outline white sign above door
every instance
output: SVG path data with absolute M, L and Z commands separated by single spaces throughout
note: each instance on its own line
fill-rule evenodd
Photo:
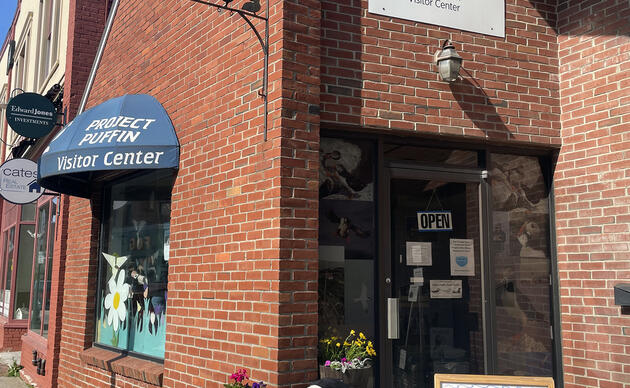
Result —
M 500 37 L 505 37 L 505 0 L 369 0 L 369 12 L 382 15 L 441 26 L 448 27 Z

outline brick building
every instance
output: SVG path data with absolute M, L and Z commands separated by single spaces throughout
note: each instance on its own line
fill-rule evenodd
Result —
M 20 0 L 10 29 L 0 51 L 0 64 L 3 70 L 0 74 L 0 127 L 2 135 L 2 160 L 23 158 L 36 161 L 52 137 L 62 126 L 66 117 L 75 116 L 105 21 L 107 5 L 100 1 L 82 1 L 48 0 L 40 1 Z M 56 386 L 61 337 L 61 321 L 63 306 L 64 269 L 67 216 L 67 197 L 49 191 L 32 203 L 21 205 L 0 199 L 2 213 L 0 259 L 1 288 L 0 347 L 2 351 L 21 350 L 22 375 L 30 382 L 39 386 Z M 58 115 L 58 125 L 53 133 L 38 140 L 29 138 L 14 131 L 5 118 L 5 109 L 12 98 L 24 92 L 41 94 L 53 103 Z
M 238 367 L 275 387 L 301 387 L 318 377 L 318 341 L 354 329 L 373 337 L 378 352 L 368 387 L 429 387 L 435 372 L 551 376 L 559 387 L 623 387 L 630 383 L 627 309 L 614 304 L 613 287 L 629 279 L 626 132 L 630 119 L 630 4 L 626 1 L 487 1 L 482 13 L 442 1 L 413 2 L 403 15 L 377 1 L 275 1 L 247 15 L 194 1 L 116 1 L 91 85 L 82 90 L 96 46 L 75 40 L 100 35 L 110 4 L 71 0 L 69 49 L 75 51 L 75 65 L 66 75 L 69 115 L 74 121 L 54 140 L 41 141 L 40 183 L 61 193 L 63 249 L 56 251 L 65 273 L 56 290 L 61 306 L 59 355 L 51 384 L 63 387 L 220 387 Z M 447 39 L 464 59 L 459 78 L 451 83 L 440 79 L 434 59 Z M 418 10 L 438 8 L 444 12 L 469 12 L 479 23 L 418 21 Z M 158 154 L 177 151 L 177 164 L 158 165 Z M 164 151 L 122 147 L 150 144 L 146 136 Z M 51 159 L 67 157 L 51 168 Z M 240 11 L 244 1 L 229 4 Z M 256 10 L 254 0 L 245 9 Z
M 53 380 L 51 370 L 54 359 L 58 358 L 60 338 L 56 330 L 58 319 L 61 315 L 57 286 L 63 277 L 58 260 L 53 260 L 53 253 L 59 244 L 54 233 L 59 202 L 59 195 L 40 195 L 35 201 L 22 205 L 1 199 L 2 216 L 1 231 L 0 289 L 1 287 L 0 350 L 22 350 L 24 357 L 23 364 L 35 383 L 50 386 Z M 66 64 L 67 8 L 60 0 L 32 1 L 24 0 L 19 2 L 9 31 L 0 51 L 0 60 L 3 71 L 0 75 L 0 131 L 3 143 L 0 158 L 4 161 L 23 157 L 30 152 L 30 158 L 36 160 L 37 154 L 32 152 L 34 141 L 14 131 L 5 118 L 5 108 L 8 101 L 24 92 L 38 93 L 45 96 L 54 111 L 62 112 L 64 78 Z M 37 373 L 37 366 L 32 364 L 33 357 L 37 360 L 48 360 L 48 372 Z

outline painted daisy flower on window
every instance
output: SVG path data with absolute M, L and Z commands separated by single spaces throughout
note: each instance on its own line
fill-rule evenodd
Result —
M 125 303 L 129 295 L 129 284 L 124 283 L 125 275 L 125 270 L 120 270 L 116 281 L 113 276 L 108 280 L 108 285 L 110 293 L 105 297 L 104 306 L 108 310 L 107 321 L 108 325 L 113 326 L 113 330 L 117 332 L 120 322 L 124 322 L 127 316 L 127 309 Z

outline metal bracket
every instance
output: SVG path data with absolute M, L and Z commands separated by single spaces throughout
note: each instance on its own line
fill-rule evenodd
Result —
M 231 12 L 235 12 L 239 14 L 249 26 L 255 34 L 261 46 L 264 55 L 263 82 L 262 90 L 258 94 L 263 97 L 264 105 L 264 141 L 267 141 L 268 123 L 268 83 L 269 51 L 269 0 L 266 0 L 266 17 L 261 16 L 253 12 L 243 9 L 237 9 L 229 7 L 228 4 L 233 0 L 224 0 L 225 5 L 221 5 L 202 0 L 190 0 L 197 3 L 203 4 L 217 8 L 221 11 L 223 9 Z M 262 20 L 265 22 L 265 33 L 263 38 L 252 22 L 250 18 Z M 259 9 L 259 0 L 251 0 L 250 3 L 257 3 Z

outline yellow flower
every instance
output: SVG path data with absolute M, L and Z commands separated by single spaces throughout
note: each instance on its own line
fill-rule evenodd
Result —
M 340 347 L 341 345 L 338 341 L 336 344 L 337 347 Z
M 360 331 L 359 336 L 362 340 L 365 340 L 366 339 L 365 335 L 361 332 Z
M 350 334 L 353 335 L 355 334 L 355 330 L 351 330 Z

